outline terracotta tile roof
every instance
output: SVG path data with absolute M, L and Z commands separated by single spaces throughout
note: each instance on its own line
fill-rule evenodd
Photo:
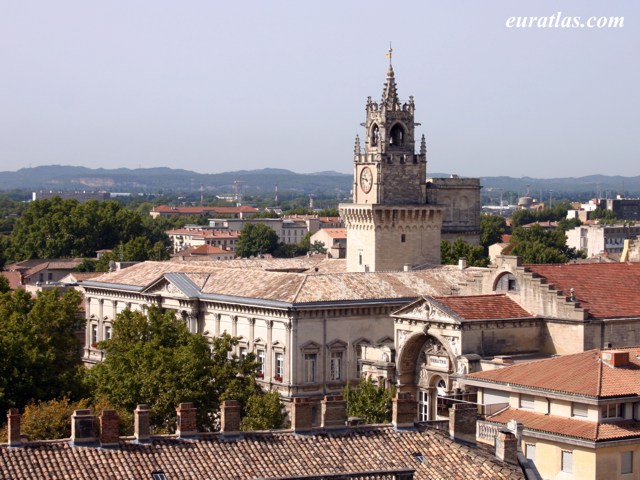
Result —
M 325 228 L 320 231 L 324 232 L 332 238 L 337 239 L 346 239 L 347 237 L 347 229 L 345 228 Z
M 580 419 L 550 415 L 517 409 L 509 408 L 487 418 L 488 422 L 504 424 L 513 419 L 523 423 L 525 428 L 534 431 L 594 441 L 616 440 L 626 438 L 640 437 L 640 421 L 634 420 L 627 420 L 601 423 Z
M 214 239 L 221 238 L 219 239 L 230 238 L 238 238 L 240 234 L 240 231 L 229 230 L 225 229 L 202 229 L 185 228 L 179 229 L 169 230 L 165 232 L 168 235 L 179 235 L 190 236 L 195 238 Z
M 22 285 L 21 281 L 22 277 L 21 273 L 17 271 L 1 271 L 0 274 L 4 276 L 8 281 L 10 290 L 14 290 L 18 288 Z
M 532 362 L 510 366 L 494 370 L 469 374 L 467 378 L 471 380 L 481 380 L 493 383 L 578 395 L 600 398 L 640 395 L 640 347 L 615 350 L 629 353 L 629 362 L 628 366 L 614 367 L 608 365 L 600 359 L 602 350 L 593 350 Z
M 144 262 L 119 271 L 105 274 L 91 281 L 89 285 L 96 285 L 100 283 L 139 287 L 146 287 L 168 273 L 207 274 L 209 279 L 201 290 L 203 294 L 224 295 L 284 302 L 297 304 L 315 302 L 416 298 L 421 295 L 444 295 L 450 292 L 450 285 L 466 280 L 466 274 L 455 266 L 443 266 L 412 272 L 328 273 L 323 273 L 323 264 L 309 259 L 291 262 L 281 261 L 277 263 L 274 259 L 260 270 L 260 262 L 244 263 L 233 260 L 214 262 Z M 247 267 L 253 271 L 248 275 Z
M 190 249 L 190 255 L 205 255 L 226 254 L 231 254 L 232 252 L 228 250 L 225 250 L 219 247 L 210 245 L 200 245 L 200 246 Z
M 434 298 L 437 302 L 445 306 L 464 319 L 469 320 L 508 319 L 515 318 L 531 318 L 533 315 L 525 310 L 517 303 L 505 294 L 498 294 L 496 295 L 458 296 L 436 297 Z
M 294 478 L 315 475 L 403 469 L 415 470 L 414 478 L 418 480 L 437 479 L 525 479 L 522 470 L 499 461 L 483 450 L 456 443 L 441 433 L 433 431 L 395 431 L 390 427 L 366 427 L 343 432 L 300 435 L 284 432 L 262 432 L 246 433 L 242 439 L 233 441 L 225 440 L 217 434 L 205 434 L 189 439 L 179 439 L 171 436 L 155 437 L 149 444 L 137 444 L 130 440 L 121 439 L 118 448 L 70 447 L 68 440 L 36 443 L 19 448 L 0 446 L 0 477 L 15 480 L 50 480 L 64 478 L 70 480 L 150 479 L 152 471 L 160 470 L 171 480 L 214 478 L 220 480 L 270 478 Z M 423 462 L 416 460 L 416 453 L 425 457 Z
M 556 288 L 568 296 L 572 287 L 581 307 L 588 310 L 590 317 L 599 318 L 626 317 L 635 317 L 640 316 L 640 296 L 637 291 L 640 286 L 640 263 L 597 263 L 589 264 L 525 265 L 527 269 L 547 279 L 549 284 L 554 284 Z

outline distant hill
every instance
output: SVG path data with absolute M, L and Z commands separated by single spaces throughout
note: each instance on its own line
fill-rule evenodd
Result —
M 234 182 L 240 182 L 246 193 L 259 193 L 272 192 L 277 184 L 280 191 L 292 191 L 302 194 L 333 192 L 347 196 L 352 187 L 352 174 L 330 171 L 302 174 L 283 169 L 269 168 L 254 170 L 243 170 L 214 174 L 203 174 L 187 170 L 162 167 L 129 169 L 125 168 L 111 169 L 52 165 L 23 169 L 13 172 L 0 172 L 0 190 L 18 189 L 32 191 L 44 190 L 65 191 L 100 190 L 115 192 L 139 192 L 152 193 L 172 191 L 177 192 L 190 192 L 198 190 L 202 184 L 207 192 L 222 193 L 234 192 Z M 614 196 L 618 194 L 629 196 L 640 196 L 640 176 L 632 177 L 592 175 L 586 177 L 541 179 L 527 177 L 517 178 L 502 176 L 480 178 L 484 194 L 501 191 L 523 196 L 528 188 L 532 196 L 546 198 L 552 190 L 554 198 L 590 195 Z M 430 173 L 435 177 L 447 177 L 442 173 Z

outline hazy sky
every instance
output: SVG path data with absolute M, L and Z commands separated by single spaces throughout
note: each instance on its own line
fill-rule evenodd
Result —
M 168 166 L 206 173 L 272 167 L 308 172 L 327 170 L 352 172 L 354 136 L 362 133 L 366 97 L 380 98 L 387 68 L 386 51 L 392 40 L 394 68 L 401 100 L 415 96 L 417 133 L 427 135 L 429 171 L 472 176 L 498 175 L 548 177 L 602 174 L 640 175 L 640 2 L 629 0 L 594 1 L 328 0 L 317 1 L 111 0 L 22 0 L 3 2 L 0 13 L 0 170 L 55 164 L 110 168 Z M 624 16 L 623 29 L 506 28 L 510 16 L 550 16 L 559 12 L 564 16 Z

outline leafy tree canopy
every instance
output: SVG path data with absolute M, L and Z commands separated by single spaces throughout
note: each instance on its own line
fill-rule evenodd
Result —
M 546 230 L 538 225 L 535 225 L 529 228 L 518 227 L 513 230 L 507 253 L 513 255 L 521 256 L 524 263 L 532 264 L 555 263 L 565 263 L 573 259 L 582 257 L 582 253 L 573 248 L 567 247 L 565 234 L 562 229 Z
M 82 375 L 84 370 L 80 363 L 80 343 L 75 334 L 77 330 L 82 330 L 84 322 L 79 309 L 81 298 L 79 293 L 72 290 L 62 293 L 56 289 L 41 291 L 35 298 L 24 290 L 19 289 L 13 292 L 0 295 L 0 389 L 0 410 L 5 411 L 11 407 L 21 408 L 31 402 L 67 396 L 77 399 L 82 393 Z
M 489 261 L 482 246 L 478 245 L 473 245 L 466 243 L 463 239 L 458 239 L 452 243 L 445 240 L 441 241 L 441 263 L 453 265 L 458 264 L 459 259 L 464 257 L 467 261 L 468 266 L 486 267 Z
M 284 427 L 287 415 L 279 395 L 278 391 L 270 391 L 264 394 L 254 395 L 249 398 L 247 404 L 246 415 L 242 420 L 241 425 L 241 429 L 246 431 L 253 430 L 279 429 Z
M 506 223 L 505 218 L 499 215 L 493 215 L 481 214 L 480 221 L 481 234 L 480 241 L 481 245 L 488 251 L 488 247 L 501 241 L 502 235 L 506 233 Z
M 347 402 L 347 415 L 361 418 L 364 422 L 369 424 L 382 423 L 387 423 L 391 421 L 392 409 L 392 400 L 395 395 L 395 387 L 386 388 L 382 385 L 376 386 L 370 376 L 361 378 L 356 389 L 352 389 L 347 386 L 342 392 Z
M 242 229 L 236 245 L 236 256 L 245 258 L 265 254 L 272 254 L 278 247 L 278 237 L 275 231 L 266 225 L 259 223 L 256 224 L 248 223 Z
M 189 332 L 183 320 L 179 319 L 170 311 L 163 313 L 157 307 L 151 307 L 147 314 L 126 310 L 117 316 L 113 323 L 113 337 L 99 344 L 106 352 L 105 361 L 90 369 L 90 382 L 96 395 L 105 397 L 116 407 L 131 411 L 140 403 L 149 404 L 151 411 L 151 421 L 157 431 L 172 431 L 176 416 L 175 407 L 181 402 L 192 401 L 198 409 L 198 422 L 201 429 L 210 430 L 216 427 L 216 417 L 211 415 L 219 411 L 220 402 L 225 399 L 239 400 L 244 411 L 248 398 L 260 391 L 254 379 L 257 366 L 253 353 L 241 359 L 231 353 L 238 340 L 227 335 L 214 339 L 211 345 L 204 336 Z

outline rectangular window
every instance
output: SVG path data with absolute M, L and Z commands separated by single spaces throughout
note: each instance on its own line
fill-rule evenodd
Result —
M 406 241 L 406 234 L 401 234 L 401 243 L 405 243 Z
M 239 357 L 240 359 L 244 359 L 247 355 L 247 348 L 245 347 L 240 347 L 239 350 Z
M 588 408 L 586 404 L 577 403 L 573 403 L 572 406 L 572 416 L 577 417 L 587 417 L 588 415 Z
M 275 376 L 280 378 L 280 380 L 282 380 L 284 373 L 284 354 L 280 352 L 276 352 L 275 355 Z
M 525 452 L 526 458 L 534 462 L 535 462 L 536 452 L 536 445 L 527 443 L 525 446 Z
M 258 349 L 257 352 L 258 369 L 258 373 L 262 376 L 264 376 L 265 368 L 265 350 L 261 349 Z
M 338 381 L 342 380 L 342 368 L 343 352 L 332 352 L 330 360 L 330 373 L 332 381 Z
M 527 395 L 521 394 L 520 397 L 520 408 L 527 409 L 534 409 L 534 407 L 535 397 L 531 395 Z
M 48 272 L 47 277 L 50 282 L 53 278 L 53 274 L 50 272 Z
M 362 374 L 362 367 L 363 351 L 363 347 L 359 344 L 356 348 L 356 372 L 357 378 L 360 378 Z
M 621 452 L 621 474 L 628 474 L 633 473 L 633 451 Z
M 601 419 L 617 418 L 623 416 L 622 405 L 618 403 L 619 404 L 610 404 L 601 406 Z
M 423 391 L 418 391 L 418 411 L 419 421 L 425 421 L 429 420 L 428 415 L 428 400 L 429 392 Z
M 305 354 L 304 359 L 305 357 L 305 381 L 309 383 L 316 383 L 316 366 L 317 354 L 313 353 L 314 354 Z
M 573 469 L 573 452 L 571 451 L 565 451 L 563 450 L 561 454 L 561 460 L 562 464 L 561 466 L 562 472 L 571 473 L 572 473 Z
M 106 340 L 110 340 L 112 337 L 112 327 L 109 325 L 105 325 L 104 330 L 104 339 Z
M 92 346 L 96 344 L 98 340 L 98 325 L 96 324 L 92 324 L 91 327 L 91 342 Z

